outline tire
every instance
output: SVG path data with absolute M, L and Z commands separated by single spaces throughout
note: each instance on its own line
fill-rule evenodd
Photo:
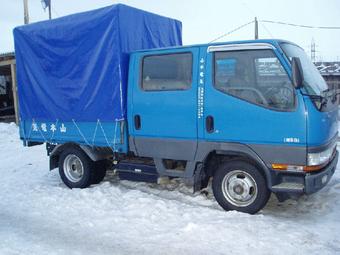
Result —
M 92 184 L 99 184 L 105 178 L 107 167 L 107 160 L 103 160 L 95 162 L 95 168 L 93 172 L 92 179 Z
M 87 188 L 92 184 L 93 174 L 95 166 L 94 162 L 81 150 L 77 148 L 66 148 L 61 154 L 59 158 L 59 173 L 62 180 L 65 185 L 70 188 Z
M 221 207 L 227 211 L 234 210 L 251 214 L 255 214 L 265 206 L 269 199 L 271 193 L 267 186 L 265 178 L 255 166 L 243 161 L 228 161 L 230 162 L 223 163 L 216 171 L 213 177 L 212 186 L 215 198 Z

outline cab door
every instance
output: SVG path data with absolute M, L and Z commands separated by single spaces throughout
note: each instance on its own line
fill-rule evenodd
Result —
M 184 48 L 178 49 L 164 50 L 140 53 L 135 58 L 134 67 L 139 73 L 138 78 L 134 77 L 130 87 L 129 106 L 130 134 L 135 146 L 135 149 L 139 156 L 144 156 L 158 158 L 186 160 L 192 160 L 195 154 L 197 145 L 197 120 L 196 116 L 197 88 L 197 70 L 196 66 L 198 55 L 198 49 L 194 48 Z
M 305 159 L 306 133 L 306 118 L 302 96 L 294 88 L 289 77 L 289 70 L 272 45 L 262 43 L 249 45 L 245 44 L 210 47 L 207 51 L 207 69 L 212 71 L 207 72 L 207 77 L 205 87 L 205 103 L 204 107 L 205 127 L 204 138 L 209 141 L 239 143 L 247 145 L 269 158 L 284 154 L 292 156 L 290 162 L 295 159 Z M 280 160 L 289 160 L 287 155 L 287 159 L 277 159 Z

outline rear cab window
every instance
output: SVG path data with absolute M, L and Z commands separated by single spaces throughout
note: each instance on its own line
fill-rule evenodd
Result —
M 143 57 L 142 64 L 141 84 L 141 88 L 145 91 L 163 91 L 182 90 L 186 90 L 191 88 L 192 84 L 192 65 L 193 57 L 191 52 L 180 53 L 151 55 Z

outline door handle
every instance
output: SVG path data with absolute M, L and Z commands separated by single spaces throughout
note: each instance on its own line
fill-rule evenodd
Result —
M 134 118 L 134 122 L 135 128 L 136 130 L 140 130 L 141 126 L 141 119 L 140 115 L 135 115 Z
M 209 134 L 210 133 L 214 132 L 214 119 L 213 117 L 209 115 L 209 116 L 206 117 L 206 130 Z

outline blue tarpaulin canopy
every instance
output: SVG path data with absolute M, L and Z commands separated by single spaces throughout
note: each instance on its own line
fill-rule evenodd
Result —
M 129 53 L 136 50 L 182 45 L 181 30 L 181 22 L 127 6 L 119 4 L 91 11 L 72 15 L 48 21 L 40 22 L 15 28 L 14 32 L 20 114 L 21 120 L 52 120 L 92 122 L 99 120 L 107 122 L 124 119 L 126 115 L 126 99 Z

